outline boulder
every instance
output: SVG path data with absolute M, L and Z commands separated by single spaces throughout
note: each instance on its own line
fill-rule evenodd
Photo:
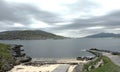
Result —
M 13 68 L 13 65 L 11 64 L 5 63 L 7 64 L 5 64 L 1 67 L 2 71 L 7 71 Z

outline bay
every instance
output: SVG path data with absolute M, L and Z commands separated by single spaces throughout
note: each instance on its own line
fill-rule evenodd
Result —
M 120 51 L 120 39 L 114 38 L 83 38 L 79 39 L 72 39 L 56 40 L 0 40 L 0 43 L 15 44 L 22 44 L 24 47 L 25 53 L 33 58 L 75 58 L 79 56 L 92 56 L 92 54 L 85 51 L 86 50 L 92 48 L 104 49 L 114 51 Z

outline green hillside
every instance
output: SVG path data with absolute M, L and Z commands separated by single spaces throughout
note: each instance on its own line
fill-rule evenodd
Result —
M 18 30 L 16 31 L 10 31 L 0 32 L 0 40 L 12 40 L 16 39 L 25 40 L 34 40 L 47 39 L 63 39 L 66 37 L 56 35 L 54 34 L 43 31 L 39 30 Z

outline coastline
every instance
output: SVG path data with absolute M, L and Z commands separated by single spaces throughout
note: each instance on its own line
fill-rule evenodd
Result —
M 96 56 L 94 57 L 80 57 L 76 58 L 78 57 L 74 58 L 33 58 L 32 61 L 23 63 L 14 67 L 14 68 L 7 72 L 74 72 L 83 71 L 84 65 L 93 61 L 95 62 L 98 61 L 96 65 L 95 64 L 95 68 L 99 68 L 99 66 L 103 66 L 104 64 L 103 60 L 101 59 L 102 55 L 102 53 L 101 53 L 95 49 L 95 50 L 93 49 L 89 49 L 91 50 L 86 50 L 89 52 L 94 54 Z M 113 52 L 106 50 L 100 50 L 101 52 L 105 51 L 105 52 L 113 54 Z M 89 67 L 92 67 L 90 66 L 92 65 L 88 66 L 88 68 L 89 72 L 91 69 Z
M 21 52 L 25 50 L 20 48 L 22 47 L 22 45 L 18 45 L 14 44 L 16 45 L 11 45 L 11 50 L 13 57 L 17 58 L 15 59 L 19 61 L 19 64 L 16 65 L 10 70 L 7 72 L 27 72 L 25 71 L 31 72 L 35 72 L 33 71 L 38 72 L 38 71 L 41 72 L 61 72 L 59 71 L 66 72 L 66 71 L 69 72 L 75 71 L 74 70 L 78 65 L 82 65 L 88 62 L 88 60 L 78 60 L 76 56 L 76 58 L 32 58 L 26 57 L 26 54 L 24 54 Z
M 26 62 L 29 62 L 33 59 L 25 54 L 27 53 L 24 53 L 24 49 L 21 49 L 22 45 L 12 44 L 0 44 L 1 49 L 0 50 L 0 72 L 5 72 L 10 70 L 16 66 L 17 65 L 19 65 Z
M 7 72 L 27 72 L 28 70 L 29 72 L 59 72 L 61 68 L 61 70 L 63 70 L 63 72 L 67 70 L 68 72 L 72 72 L 74 69 L 79 64 L 83 65 L 84 63 L 87 63 L 88 61 L 86 61 L 84 60 L 84 61 L 81 61 L 81 60 L 76 60 L 76 59 L 60 59 L 60 60 L 54 60 L 54 61 L 49 60 L 51 61 L 47 60 L 46 62 L 45 60 L 41 60 L 39 61 L 39 60 L 35 60 L 33 59 L 31 62 L 31 63 L 33 62 L 33 63 L 37 62 L 37 65 L 36 64 L 32 64 L 32 65 L 24 65 L 28 63 L 21 64 L 14 67 L 14 68 Z M 43 61 L 44 61 L 44 63 L 46 63 L 46 64 L 41 64 L 40 62 L 42 62 L 43 63 Z M 51 62 L 51 64 L 49 64 Z M 75 64 L 72 64 L 75 63 Z M 47 63 L 48 62 L 48 64 Z

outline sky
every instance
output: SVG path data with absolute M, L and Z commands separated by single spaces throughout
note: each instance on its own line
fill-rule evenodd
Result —
M 0 32 L 4 31 L 19 30 L 41 30 L 64 36 L 69 37 L 83 37 L 89 35 L 105 32 L 106 33 L 120 33 L 120 4 L 120 0 L 0 0 Z

